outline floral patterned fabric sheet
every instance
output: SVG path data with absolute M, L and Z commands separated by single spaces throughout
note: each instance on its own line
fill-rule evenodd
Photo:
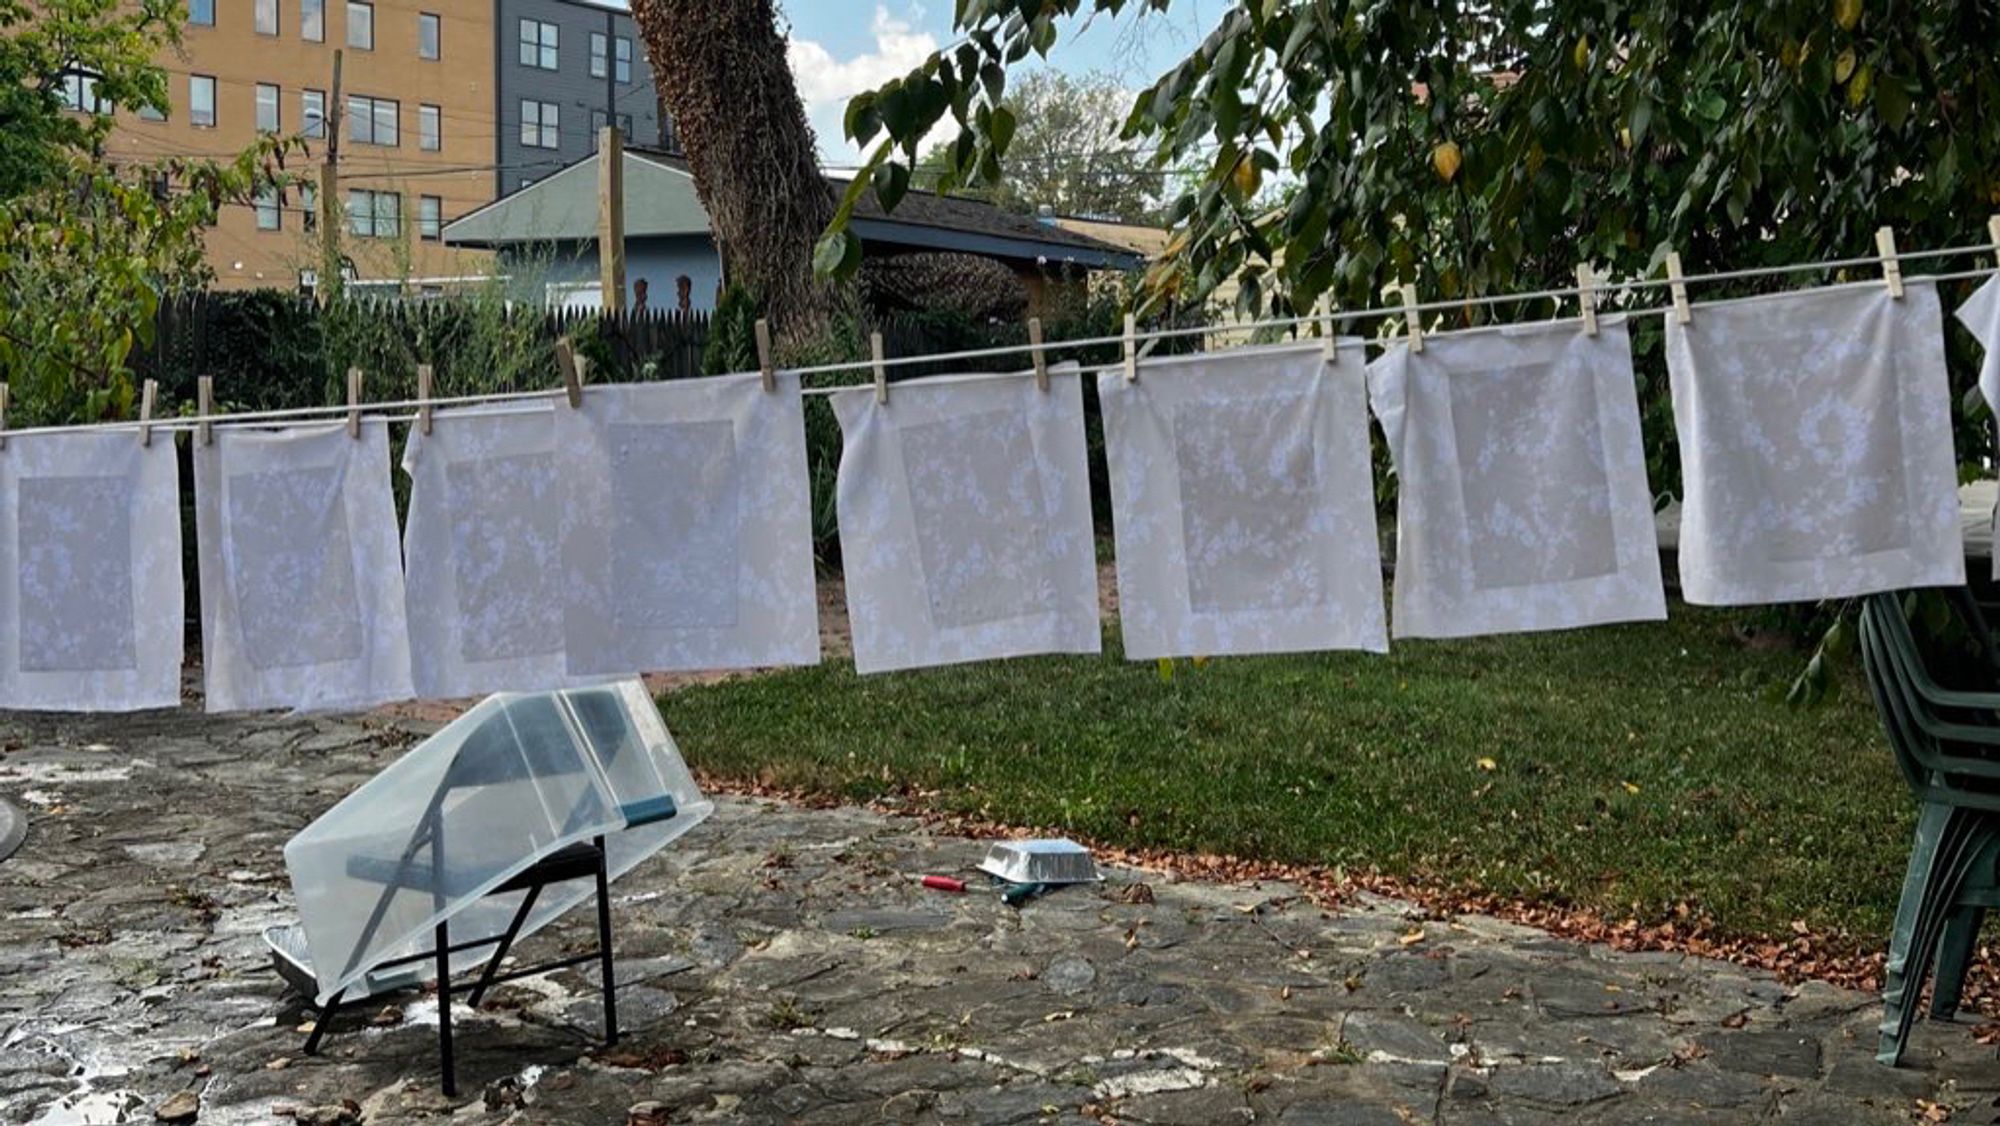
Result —
M 207 709 L 212 712 L 276 708 L 304 710 L 360 709 L 413 696 L 401 553 L 389 472 L 388 422 L 367 418 L 352 438 L 343 422 L 274 430 L 217 427 L 211 444 L 193 446 Z
M 436 410 L 429 435 L 412 425 L 401 464 L 411 480 L 404 544 L 413 680 L 421 698 L 465 697 L 506 690 L 541 691 L 570 685 L 566 656 L 553 410 L 547 402 Z
M 839 529 L 856 666 L 861 673 L 1048 652 L 1097 653 L 1101 644 L 1080 373 L 1073 364 L 1052 366 L 1046 393 L 1030 378 L 948 376 L 895 383 L 884 405 L 871 387 L 835 392 L 831 403 L 845 438 L 836 488 Z
M 769 393 L 755 373 L 676 382 L 591 387 L 579 408 L 555 405 L 557 539 L 560 543 L 563 635 L 569 676 L 598 677 L 653 671 L 726 669 L 817 663 L 820 653 L 802 403 L 797 375 L 782 372 Z
M 1911 278 L 1899 300 L 1879 281 L 1703 305 L 1685 326 L 1666 312 L 1666 348 L 1685 487 L 1679 550 L 1682 591 L 1691 604 L 1740 605 L 1839 598 L 1892 589 L 1963 584 L 1965 575 L 1940 307 L 1935 283 Z
M 1399 342 L 1368 368 L 1371 400 L 1396 467 L 1398 510 L 1392 624 L 1396 637 L 1453 637 L 1563 628 L 1666 617 L 1654 518 L 1647 480 L 1629 338 L 1623 317 L 1604 317 L 1595 336 L 1573 320 L 1433 337 L 1420 354 Z
M 178 476 L 172 435 L 160 432 L 143 448 L 135 432 L 83 433 L 15 436 L 0 451 L 0 577 L 0 636 L 10 641 L 0 648 L 0 709 L 123 711 L 176 706 L 180 699 L 184 621 Z
M 1130 659 L 1340 649 L 1387 650 L 1373 494 L 1362 345 L 1347 339 L 1330 364 L 1318 343 L 1143 361 L 1136 382 L 1126 382 L 1121 366 L 1099 374 L 1115 537 L 1121 622 L 1126 655 Z

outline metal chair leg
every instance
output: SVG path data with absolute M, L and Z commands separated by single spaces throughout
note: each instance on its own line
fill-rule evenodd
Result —
M 608 861 L 604 838 L 600 836 L 594 840 L 598 851 L 596 878 L 596 888 L 598 915 L 598 943 L 601 962 L 605 1017 L 605 1041 L 608 1046 L 616 1043 L 618 1036 L 610 909 L 608 894 Z
M 435 942 L 437 965 L 437 991 L 439 1011 L 439 1042 L 443 1093 L 448 1097 L 455 1097 L 457 1093 L 455 1078 L 455 1059 L 451 1024 L 450 945 L 447 922 L 440 920 L 435 929 Z
M 523 923 L 537 901 L 542 885 L 536 883 L 529 888 L 469 996 L 469 1007 L 477 1010 L 485 993 L 516 938 Z
M 339 990 L 317 1012 L 312 1030 L 308 1035 L 302 1051 L 308 1056 L 316 1054 L 320 1043 L 331 1022 L 332 1017 L 339 1008 L 345 990 Z

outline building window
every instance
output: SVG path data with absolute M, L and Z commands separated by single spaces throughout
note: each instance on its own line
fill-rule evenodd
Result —
M 189 16 L 189 25 L 213 27 L 215 23 L 215 0 L 189 0 L 188 6 Z
M 426 12 L 420 12 L 418 18 L 418 49 L 419 57 L 426 60 L 438 60 L 441 56 L 441 21 L 437 14 Z
M 615 81 L 621 84 L 631 83 L 632 39 L 625 37 L 617 37 L 615 41 Z
M 520 104 L 521 144 L 525 146 L 552 149 L 558 148 L 559 128 L 559 109 L 556 103 L 523 100 Z
M 255 87 L 255 127 L 260 132 L 276 134 L 281 130 L 280 100 L 281 92 L 277 85 L 258 83 Z
M 304 89 L 301 94 L 302 106 L 302 135 L 308 139 L 324 139 L 326 135 L 326 96 L 324 91 L 312 89 Z
M 437 241 L 441 239 L 442 221 L 442 199 L 437 196 L 424 195 L 419 197 L 419 205 L 418 214 L 420 239 L 427 241 Z
M 594 148 L 601 147 L 601 131 L 608 119 L 602 110 L 591 110 L 591 133 Z M 615 116 L 615 120 L 623 139 L 628 142 L 631 140 L 632 118 L 630 114 L 622 113 Z
M 518 60 L 521 65 L 549 70 L 558 70 L 558 28 L 556 24 L 523 18 L 519 22 Z
M 441 115 L 439 107 L 432 105 L 419 105 L 420 148 L 425 151 L 438 151 L 441 147 Z
M 325 33 L 325 0 L 300 0 L 299 4 L 302 40 L 312 42 L 323 42 Z
M 277 36 L 279 21 L 278 0 L 254 0 L 253 9 L 253 23 L 256 34 L 266 36 Z
M 362 0 L 347 0 L 347 46 L 362 50 L 372 50 L 374 45 L 373 19 L 374 13 L 373 4 Z
M 257 229 L 261 231 L 276 231 L 282 228 L 282 210 L 278 189 L 274 186 L 266 186 L 258 191 L 254 198 Z
M 400 237 L 400 193 L 351 188 L 348 201 L 350 233 L 356 237 L 390 239 Z
M 138 107 L 137 112 L 138 117 L 144 120 L 152 122 L 163 122 L 167 120 L 167 114 L 164 108 L 160 108 L 149 105 L 143 104 Z
M 396 100 L 356 95 L 348 97 L 347 113 L 349 128 L 349 140 L 356 143 L 393 147 L 399 145 L 398 126 L 400 103 Z
M 111 103 L 100 98 L 96 91 L 98 76 L 89 72 L 71 71 L 63 74 L 61 84 L 61 97 L 64 108 L 74 112 L 94 114 L 108 114 L 113 111 Z
M 607 71 L 607 38 L 602 32 L 591 32 L 589 39 L 589 75 L 594 78 L 603 78 Z
M 189 79 L 189 119 L 192 126 L 213 128 L 217 124 L 216 103 L 216 80 L 213 76 L 191 75 Z
M 318 222 L 316 189 L 311 184 L 301 184 L 299 194 L 301 213 L 301 228 L 307 232 L 316 231 Z

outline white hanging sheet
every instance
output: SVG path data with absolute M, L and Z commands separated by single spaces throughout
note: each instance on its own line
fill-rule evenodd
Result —
M 1955 312 L 1955 316 L 1982 345 L 1984 352 L 1977 386 L 1995 418 L 2000 418 L 2000 274 L 1987 279 Z M 1992 576 L 2000 580 L 2000 504 L 1996 504 L 1990 519 L 1989 545 L 1993 545 L 1992 556 Z M 1990 420 L 1982 424 L 1990 433 L 1996 424 Z
M 161 430 L 145 448 L 134 433 L 41 434 L 11 438 L 0 451 L 0 577 L 0 680 L 0 708 L 72 711 L 125 711 L 179 705 L 184 624 L 178 477 L 172 435 Z
M 554 407 L 566 668 L 573 677 L 594 677 L 648 671 L 701 670 L 811 664 L 820 659 L 802 404 L 797 376 L 781 373 L 774 391 L 765 392 L 758 374 L 588 388 L 581 408 Z
M 389 472 L 388 423 L 381 419 L 364 419 L 357 439 L 349 437 L 343 422 L 275 430 L 216 428 L 211 445 L 195 444 L 193 452 L 203 627 L 206 703 L 208 711 L 284 708 L 303 710 L 360 709 L 413 695 L 401 556 Z
M 1142 361 L 1136 382 L 1127 383 L 1120 366 L 1099 374 L 1116 544 L 1120 614 L 1126 656 L 1130 659 L 1342 649 L 1386 650 L 1378 535 L 1373 499 L 1362 345 L 1346 339 L 1329 365 L 1319 342 Z
M 553 408 L 545 404 L 508 404 L 434 411 L 432 433 L 411 426 L 402 465 L 412 480 L 404 540 L 413 679 L 417 696 L 431 699 L 562 688 L 572 683 L 566 665 Z
M 1051 366 L 1047 393 L 1030 378 L 947 376 L 895 383 L 886 404 L 878 404 L 873 386 L 837 392 L 830 398 L 845 440 L 837 481 L 838 520 L 856 665 L 861 673 L 1051 652 L 1096 653 L 1101 647 L 1080 372 L 1072 364 Z
M 1745 299 L 1699 307 L 1687 326 L 1665 313 L 1666 344 L 1685 490 L 1679 550 L 1682 591 L 1691 604 L 1736 605 L 1838 598 L 1891 589 L 1964 583 L 1964 568 L 1940 308 L 1934 283 L 1910 278 L 1899 301 L 1881 281 Z
M 1370 396 L 1398 473 L 1398 520 L 1392 627 L 1397 637 L 1449 637 L 1568 628 L 1608 622 L 1664 619 L 1666 612 L 1627 328 L 1623 317 L 1600 317 L 1598 335 L 1587 335 L 1574 320 L 1430 337 L 1420 354 L 1398 343 L 1369 367 Z

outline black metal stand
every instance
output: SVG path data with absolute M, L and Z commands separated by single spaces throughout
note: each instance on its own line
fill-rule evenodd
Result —
M 470 993 L 469 1002 L 476 1008 L 490 986 L 595 961 L 600 962 L 604 1000 L 605 1044 L 614 1044 L 618 1037 L 610 907 L 608 895 L 609 876 L 604 837 L 600 835 L 589 845 L 576 844 L 552 854 L 493 890 L 492 895 L 526 891 L 506 930 L 499 936 L 452 944 L 447 919 L 436 924 L 433 949 L 379 963 L 375 970 L 436 958 L 439 1005 L 439 1045 L 443 1093 L 456 1097 L 455 1064 L 450 997 L 455 993 Z M 502 973 L 498 971 L 545 885 L 594 876 L 597 902 L 597 946 L 589 952 Z M 495 948 L 475 983 L 452 985 L 450 978 L 450 955 L 490 945 Z M 306 1055 L 315 1055 L 334 1015 L 341 1009 L 345 990 L 334 994 L 319 1012 L 303 1048 Z

